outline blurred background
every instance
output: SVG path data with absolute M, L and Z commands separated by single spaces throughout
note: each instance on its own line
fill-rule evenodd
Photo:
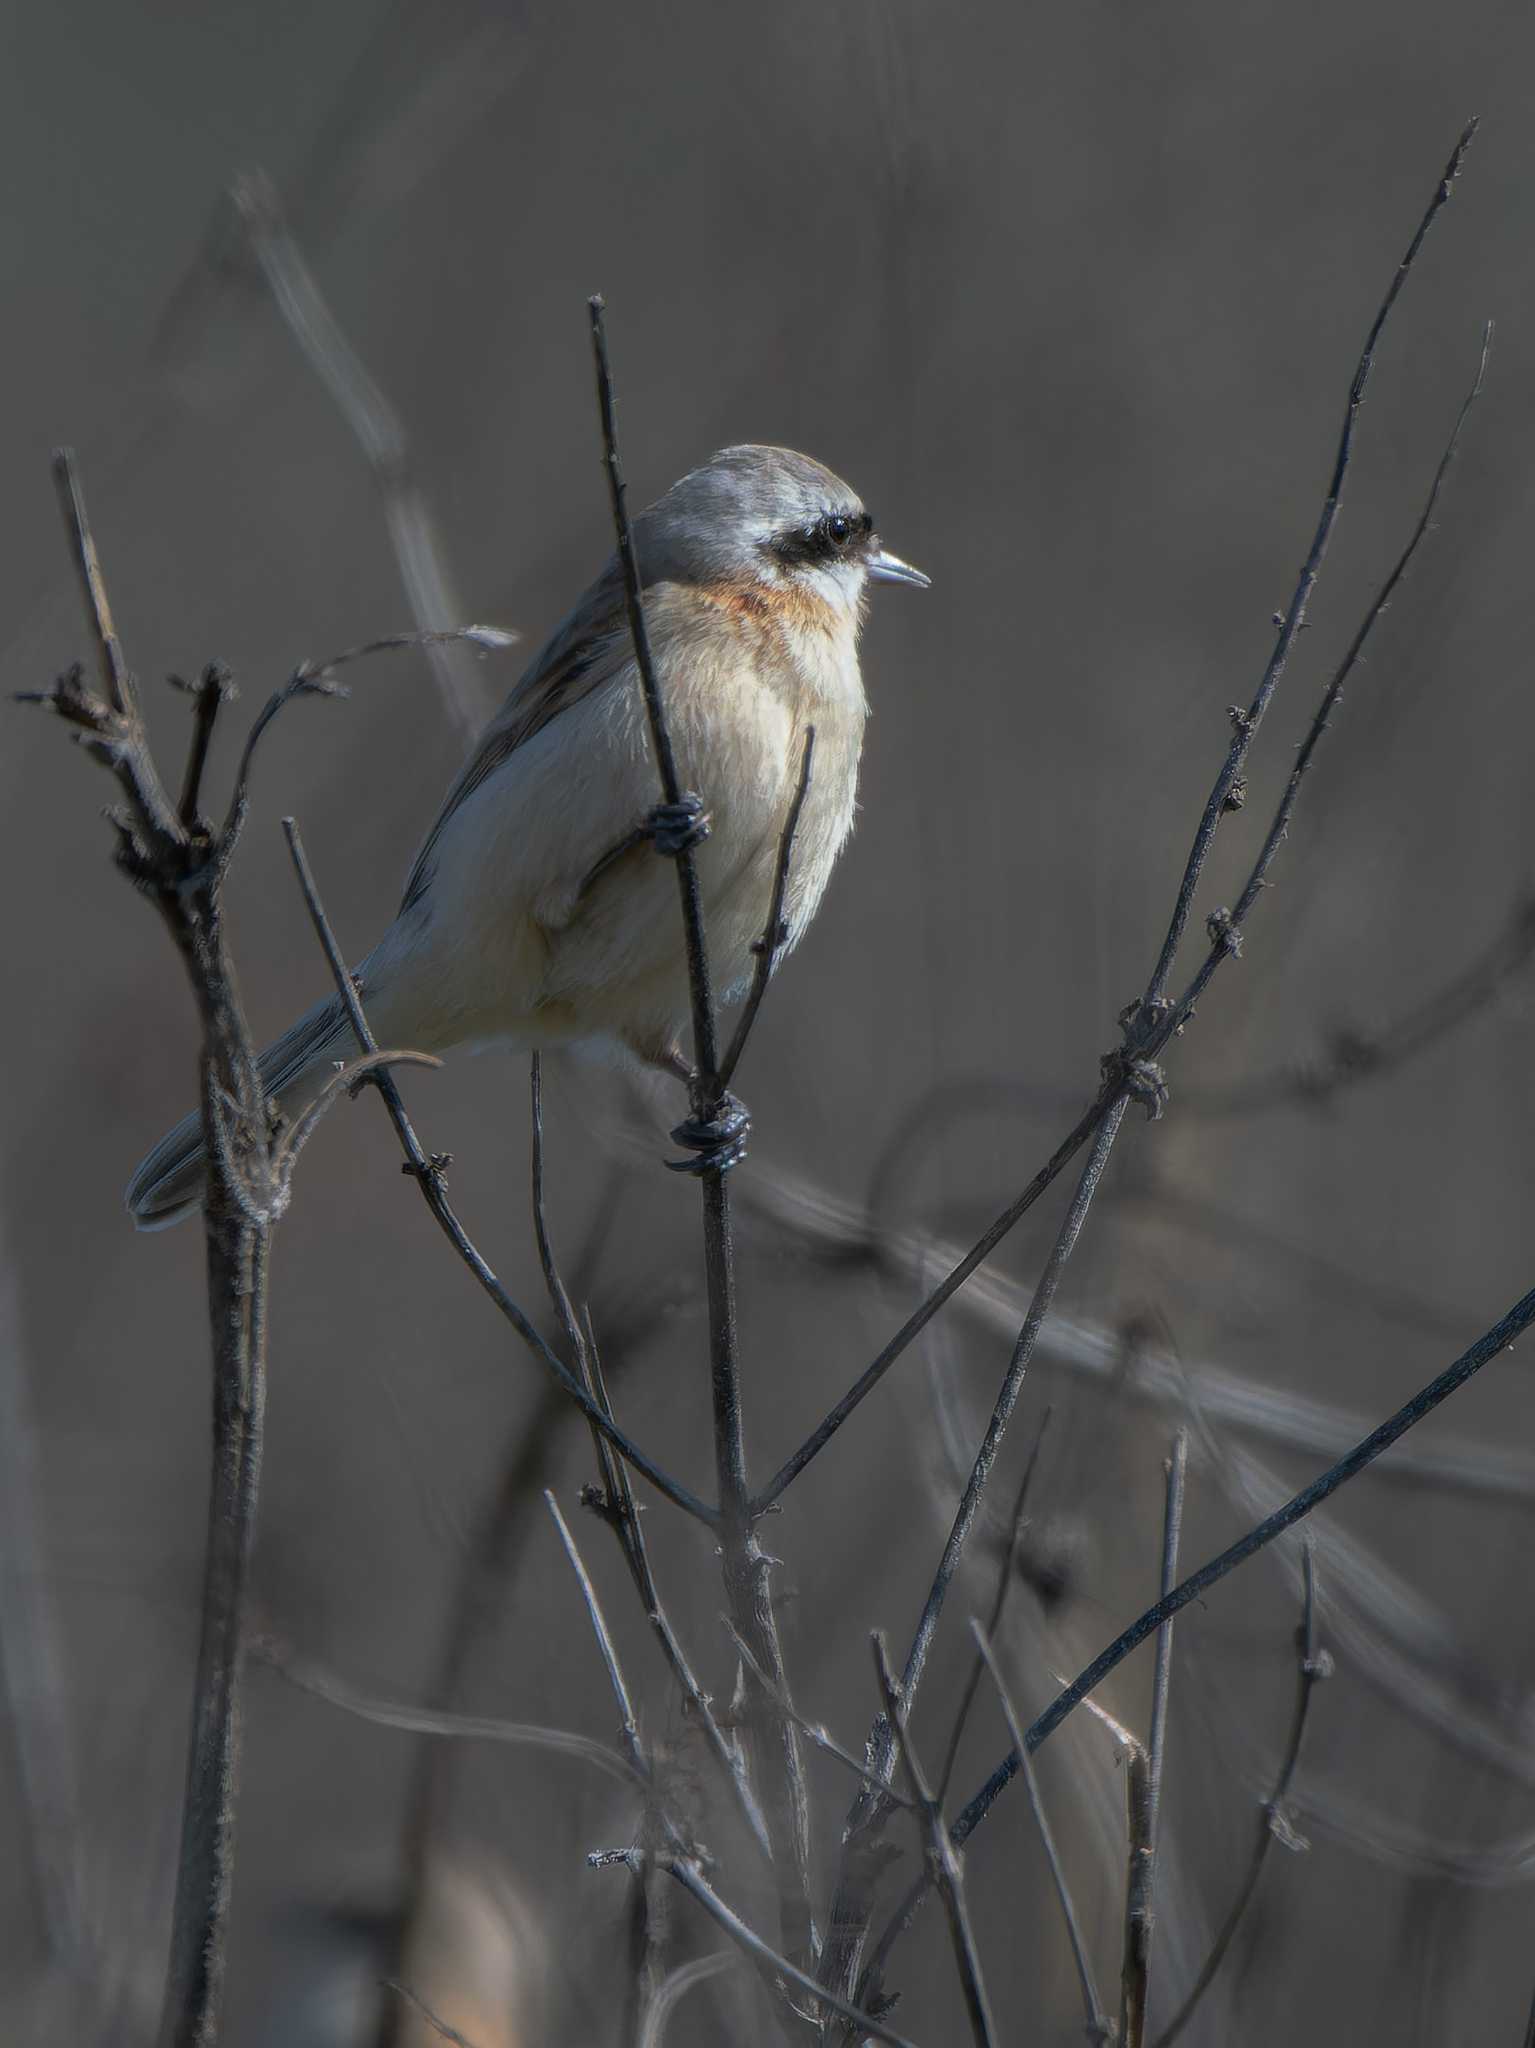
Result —
M 214 762 L 294 663 L 420 623 L 487 619 L 541 641 L 609 548 L 583 300 L 607 294 L 627 469 L 640 502 L 725 441 L 786 441 L 847 475 L 933 590 L 879 594 L 865 641 L 872 719 L 858 830 L 813 934 L 774 988 L 740 1084 L 757 1124 L 739 1186 L 748 1439 L 755 1473 L 772 1471 L 1072 1121 L 1156 952 L 1193 824 L 1310 538 L 1359 342 L 1463 122 L 1484 129 L 1388 330 L 1326 579 L 1213 865 L 1203 908 L 1232 900 L 1331 664 L 1410 529 L 1493 317 L 1491 374 L 1429 542 L 1348 693 L 1248 937 L 1169 1060 L 1170 1114 L 1127 1124 L 1004 1450 L 989 1521 L 946 1617 L 915 1733 L 940 1757 L 1024 1462 L 1049 1406 L 1003 1645 L 1019 1704 L 1032 1712 L 1155 1594 L 1167 1444 L 1191 1431 L 1185 1561 L 1206 1558 L 1438 1370 L 1532 1283 L 1530 514 L 1535 485 L 1535 21 L 1505 4 L 932 6 L 901 0 L 744 7 L 166 3 L 12 10 L 0 72 L 10 403 L 0 410 L 6 691 L 39 687 L 87 648 L 47 470 L 54 442 L 76 445 L 122 635 L 174 774 L 187 714 L 159 677 L 224 658 L 244 688 Z M 159 923 L 110 869 L 105 779 L 38 715 L 8 709 L 0 755 L 9 947 L 0 1258 L 0 1959 L 7 2037 L 128 2042 L 153 2034 L 167 1930 L 204 1531 L 208 1386 L 200 1233 L 134 1236 L 120 1206 L 129 1169 L 196 1089 L 192 1007 Z M 1320 1638 L 1332 1653 L 1286 1813 L 1305 1850 L 1277 1848 L 1188 2042 L 1516 2042 L 1535 1992 L 1535 1393 L 1516 1351 L 1317 1517 Z M 358 1692 L 613 1736 L 613 1708 L 539 1489 L 575 1507 L 592 1451 L 430 1226 L 369 1100 L 334 1115 L 309 1152 L 276 1250 L 267 1467 L 255 1577 L 263 1628 Z M 230 2048 L 432 2039 L 380 1979 L 398 1976 L 479 2047 L 623 2039 L 629 1878 L 584 1858 L 632 1839 L 633 1806 L 586 1764 L 370 1727 L 262 1667 L 251 1671 L 227 2032 Z M 866 1634 L 908 1637 L 1065 1190 L 1039 1208 L 793 1491 L 771 1528 L 798 1701 L 857 1748 L 876 1707 Z M 230 911 L 247 1004 L 263 1041 L 327 986 L 277 828 L 296 813 L 343 945 L 372 943 L 472 730 L 516 679 L 517 655 L 380 658 L 341 702 L 297 705 L 266 744 Z M 711 1474 L 696 1191 L 660 1169 L 673 1097 L 569 1059 L 547 1070 L 552 1228 L 603 1342 L 620 1417 L 695 1485 Z M 1185 1614 L 1176 1629 L 1151 2032 L 1186 1993 L 1247 1867 L 1293 1711 L 1300 1552 L 1277 1547 Z M 520 1298 L 543 1313 L 528 1213 L 526 1071 L 491 1055 L 406 1085 L 467 1222 Z M 1008 2039 L 1080 2040 L 1081 2002 L 1026 1803 L 1010 1791 L 969 1851 L 979 1943 Z M 1079 1714 L 1039 1760 L 1103 1999 L 1118 1995 L 1125 1771 L 1111 1734 Z M 646 1519 L 673 1617 L 717 1694 L 733 1679 L 709 1546 L 661 1504 Z M 606 1530 L 577 1523 L 654 1737 L 692 1770 L 688 1737 Z M 928 2045 L 963 2035 L 941 1915 L 930 1909 L 890 1970 L 902 2031 Z M 774 2039 L 748 1972 L 726 1971 L 678 2001 L 667 2042 Z M 954 1781 L 966 1797 L 1008 1745 L 983 1690 Z M 852 1781 L 815 1764 L 819 1868 L 828 1873 Z M 663 1933 L 668 1968 L 718 1945 L 679 1893 Z M 1103 1692 L 1144 1736 L 1151 1662 L 1144 1651 Z M 772 1931 L 746 1872 L 726 1861 L 721 1886 Z M 893 1898 L 921 1855 L 901 1828 Z

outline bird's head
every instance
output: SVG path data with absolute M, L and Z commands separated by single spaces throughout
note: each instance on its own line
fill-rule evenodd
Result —
M 926 587 L 931 579 L 883 548 L 870 515 L 854 491 L 820 463 L 789 449 L 751 444 L 726 448 L 686 475 L 640 517 L 635 538 L 645 579 L 661 578 L 736 586 L 761 585 L 786 595 L 806 595 L 856 618 L 869 581 L 888 581 Z

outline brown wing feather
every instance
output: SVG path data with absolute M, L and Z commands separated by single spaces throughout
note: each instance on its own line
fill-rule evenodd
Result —
M 444 827 L 464 801 L 521 745 L 604 682 L 612 673 L 615 655 L 628 656 L 629 642 L 621 586 L 615 569 L 608 570 L 540 652 L 483 734 L 445 799 L 441 811 L 418 852 L 408 878 L 400 908 L 402 914 L 421 901 L 430 886 L 434 850 Z

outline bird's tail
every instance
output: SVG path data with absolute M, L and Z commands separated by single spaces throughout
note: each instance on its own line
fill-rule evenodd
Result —
M 201 1112 L 194 1112 L 166 1134 L 137 1167 L 126 1190 L 125 1203 L 139 1230 L 160 1230 L 184 1218 L 202 1205 L 206 1160 Z M 333 997 L 316 1005 L 260 1056 L 259 1069 L 264 1092 L 286 1108 L 297 1108 L 317 1091 L 324 1069 L 357 1050 L 340 999 Z

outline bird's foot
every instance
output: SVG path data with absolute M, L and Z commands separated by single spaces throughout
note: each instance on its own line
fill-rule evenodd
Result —
M 661 803 L 647 815 L 642 830 L 659 853 L 674 858 L 702 843 L 709 836 L 711 821 L 701 798 L 693 792 L 683 792 L 676 803 Z
M 750 1113 L 739 1099 L 727 1092 L 717 1103 L 713 1117 L 707 1119 L 691 1116 L 671 1131 L 674 1142 L 689 1149 L 695 1156 L 664 1162 L 671 1170 L 697 1176 L 712 1172 L 725 1172 L 745 1157 L 748 1149 L 746 1141 L 751 1125 Z

